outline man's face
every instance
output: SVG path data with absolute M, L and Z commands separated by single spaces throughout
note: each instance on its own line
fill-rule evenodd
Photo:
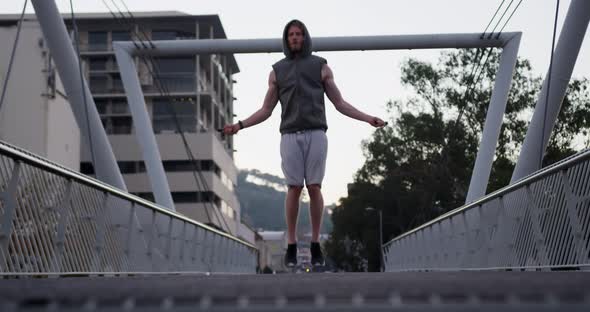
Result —
M 289 27 L 288 32 L 288 42 L 289 48 L 291 52 L 296 53 L 301 52 L 303 44 L 304 38 L 302 29 L 295 25 L 293 25 Z

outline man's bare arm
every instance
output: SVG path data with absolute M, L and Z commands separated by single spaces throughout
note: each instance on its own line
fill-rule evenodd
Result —
M 325 91 L 326 94 L 337 110 L 341 113 L 349 117 L 362 121 L 367 122 L 376 127 L 383 127 L 386 123 L 382 120 L 377 117 L 370 116 L 360 111 L 343 99 L 341 93 L 335 83 L 334 78 L 332 71 L 326 63 L 322 68 L 321 72 L 321 76 Z
M 255 112 L 250 116 L 244 120 L 242 120 L 242 124 L 244 128 L 250 127 L 260 123 L 264 121 L 270 117 L 278 101 L 278 90 L 276 82 L 276 76 L 273 70 L 270 72 L 268 82 L 269 86 L 266 94 L 261 108 Z M 226 134 L 235 134 L 240 130 L 240 126 L 238 122 L 238 124 L 228 125 L 224 127 L 223 132 Z

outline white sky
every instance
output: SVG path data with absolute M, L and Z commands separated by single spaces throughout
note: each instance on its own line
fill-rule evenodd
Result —
M 125 0 L 131 11 L 149 11 L 176 10 L 191 14 L 219 14 L 228 38 L 232 39 L 280 37 L 284 24 L 293 18 L 301 19 L 307 26 L 312 36 L 385 35 L 408 34 L 482 32 L 501 0 L 435 0 L 389 1 L 377 0 L 269 1 L 255 0 L 241 1 L 219 0 L 212 1 L 184 0 L 150 1 L 142 0 Z M 404 59 L 411 57 L 435 61 L 439 54 L 439 50 L 425 51 L 322 52 L 317 54 L 326 57 L 335 75 L 336 81 L 346 100 L 361 110 L 385 118 L 385 104 L 388 100 L 404 98 L 409 92 L 401 87 L 399 66 Z M 346 184 L 352 182 L 354 172 L 360 168 L 364 161 L 360 146 L 362 140 L 370 137 L 373 128 L 367 124 L 350 119 L 338 113 L 326 99 L 327 108 L 329 148 L 327 169 L 323 187 L 326 204 L 331 204 L 346 194 Z M 519 55 L 531 60 L 534 70 L 540 74 L 546 72 L 549 62 L 555 5 L 556 1 L 542 0 L 524 0 L 504 31 L 523 31 Z M 237 168 L 251 168 L 282 176 L 279 151 L 280 103 L 268 121 L 239 133 L 235 139 Z M 242 72 L 234 76 L 238 82 L 235 86 L 235 113 L 243 120 L 260 107 L 267 87 L 267 80 L 272 64 L 282 58 L 282 54 L 235 55 Z M 590 40 L 587 32 L 574 73 L 575 77 L 590 77 Z M 101 0 L 74 1 L 75 12 L 105 12 L 106 8 Z M 19 13 L 24 1 L 13 0 L 0 2 L 0 13 Z M 558 26 L 562 24 L 570 2 L 565 0 L 561 2 Z M 56 0 L 61 12 L 69 12 L 69 0 Z M 27 12 L 34 12 L 30 4 Z

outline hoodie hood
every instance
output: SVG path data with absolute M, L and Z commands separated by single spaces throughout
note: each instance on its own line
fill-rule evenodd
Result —
M 298 20 L 294 19 L 287 23 L 284 29 L 283 34 L 283 51 L 286 57 L 290 59 L 294 57 L 289 48 L 288 41 L 288 30 L 291 25 L 296 22 L 300 23 L 302 25 L 304 34 L 304 39 L 301 52 L 301 56 L 304 57 L 311 55 L 312 49 L 312 41 L 309 32 L 306 27 L 305 24 Z

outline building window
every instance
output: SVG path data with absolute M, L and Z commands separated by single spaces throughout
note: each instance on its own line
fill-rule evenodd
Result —
M 214 197 L 214 193 L 210 192 L 171 192 L 172 198 L 175 203 L 196 203 L 211 202 Z
M 225 201 L 221 200 L 220 201 L 220 206 L 221 212 L 231 219 L 235 219 L 235 212 Z
M 152 202 L 155 202 L 155 200 L 154 196 L 152 192 L 139 192 L 135 193 L 131 193 L 139 197 Z
M 104 57 L 93 57 L 88 59 L 89 67 L 91 71 L 97 70 L 96 71 L 104 70 L 108 70 L 107 69 L 108 58 Z
M 168 160 L 170 161 L 165 161 L 163 162 L 164 168 L 165 171 L 170 172 L 178 172 L 187 171 L 200 170 L 200 163 L 197 159 L 194 163 L 188 160 Z
M 146 172 L 145 165 L 143 161 L 118 161 L 117 164 L 121 173 L 126 174 L 139 173 Z M 94 174 L 93 166 L 91 162 L 80 162 L 80 172 L 84 174 Z
M 161 57 L 159 58 L 155 58 L 155 64 L 158 68 L 159 72 L 166 73 L 190 73 L 195 74 L 195 58 L 190 57 L 188 58 L 181 58 L 177 57 L 171 58 L 165 58 Z
M 106 51 L 108 47 L 107 42 L 108 44 L 108 39 L 107 32 L 105 31 L 90 31 L 92 32 L 88 32 L 88 49 L 91 51 Z
M 156 76 L 154 77 L 169 92 L 194 92 L 197 90 L 195 68 L 195 58 L 155 58 L 154 65 L 156 69 Z
M 107 130 L 107 133 L 112 134 L 129 134 L 131 133 L 132 125 L 132 118 L 129 116 L 125 116 L 115 117 L 115 116 L 109 118 L 111 123 L 110 127 L 110 131 Z
M 175 31 L 157 30 L 153 30 L 152 33 L 152 40 L 176 40 L 176 33 Z
M 198 203 L 211 202 L 213 197 L 218 197 L 211 192 L 200 192 L 171 192 L 172 198 L 175 203 Z M 131 193 L 137 196 L 150 201 L 155 202 L 153 192 L 137 192 L 135 193 Z
M 201 163 L 201 167 L 203 171 L 212 171 L 213 168 L 215 164 L 214 163 L 212 160 L 202 160 Z
M 112 31 L 111 36 L 112 38 L 110 39 L 114 42 L 115 41 L 131 41 L 131 35 L 129 31 Z
M 152 33 L 152 40 L 178 40 L 191 39 L 195 39 L 195 34 L 193 33 L 175 30 L 153 30 Z
M 178 133 L 178 128 L 180 128 L 182 132 L 187 132 L 192 133 L 196 132 L 196 127 L 197 123 L 196 116 L 196 106 L 192 98 L 186 98 L 182 99 L 175 99 L 171 101 L 167 99 L 153 99 L 153 124 L 155 133 L 170 132 Z
M 113 99 L 111 103 L 111 109 L 110 113 L 113 114 L 129 114 L 129 111 L 127 101 L 120 99 Z
M 130 161 L 119 161 L 121 162 L 117 162 L 119 169 L 122 174 L 136 173 L 137 172 L 137 168 L 136 163 L 138 162 Z
M 108 100 L 104 99 L 96 99 L 94 100 L 98 113 L 101 114 L 106 114 L 107 112 Z
M 90 162 L 82 162 L 80 165 L 80 171 L 82 174 L 89 175 L 94 175 L 94 168 L 92 163 Z
M 91 92 L 96 93 L 105 93 L 109 92 L 109 86 L 108 88 L 109 81 L 108 76 L 103 74 L 99 75 L 91 75 L 89 81 Z
M 233 183 L 225 173 L 223 170 L 219 170 L 219 175 L 223 185 L 225 185 L 232 193 L 234 190 Z
M 95 102 L 97 110 L 101 115 L 101 117 L 106 117 L 104 118 L 112 117 L 112 115 L 117 115 L 114 117 L 121 117 L 121 115 L 125 115 L 130 116 L 130 112 L 128 106 L 128 104 L 126 100 L 122 98 L 114 98 L 110 100 L 102 98 L 96 98 Z
M 172 192 L 172 197 L 174 202 L 177 203 L 194 203 L 199 202 L 200 199 L 199 192 Z
M 117 73 L 112 75 L 112 85 L 111 92 L 118 93 L 124 93 L 125 91 L 120 74 Z
M 168 160 L 162 162 L 165 172 L 191 172 L 195 170 L 199 171 L 210 171 L 212 167 L 212 160 L 195 160 L 194 163 L 189 160 Z M 117 163 L 121 173 L 126 174 L 142 173 L 147 171 L 144 161 L 119 161 Z M 80 169 L 81 173 L 88 174 L 95 174 L 91 162 L 81 162 Z M 209 165 L 202 165 L 207 164 Z

